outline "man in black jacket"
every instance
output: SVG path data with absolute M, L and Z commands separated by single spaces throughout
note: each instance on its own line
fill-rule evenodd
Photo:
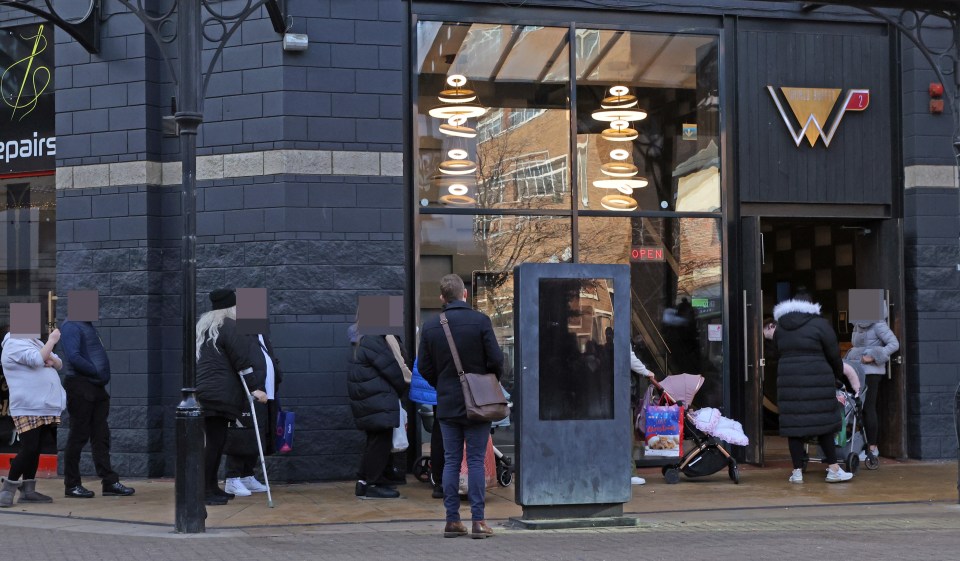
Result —
M 132 496 L 135 490 L 120 483 L 118 474 L 112 469 L 110 458 L 110 433 L 108 423 L 110 396 L 105 388 L 111 377 L 109 360 L 98 333 L 90 321 L 67 321 L 61 325 L 61 343 L 65 376 L 64 385 L 67 396 L 67 408 L 70 418 L 70 428 L 64 455 L 64 474 L 65 496 L 71 498 L 92 498 L 96 494 L 82 486 L 79 466 L 81 452 L 87 441 L 90 441 L 95 470 L 102 483 L 102 496 Z
M 484 458 L 490 434 L 490 423 L 470 421 L 466 415 L 466 408 L 459 378 L 441 318 L 437 317 L 426 321 L 421 332 L 421 339 L 418 354 L 418 366 L 422 376 L 437 389 L 437 413 L 444 442 L 445 456 L 443 479 L 444 501 L 446 516 L 445 537 L 455 537 L 468 534 L 466 528 L 460 521 L 458 483 L 465 442 L 469 475 L 468 482 L 468 494 L 471 504 L 472 529 L 471 538 L 484 538 L 493 534 L 486 522 L 484 514 L 485 501 Z M 494 373 L 498 379 L 502 376 L 503 355 L 495 336 L 490 318 L 480 312 L 474 310 L 466 303 L 467 293 L 462 280 L 458 275 L 453 274 L 442 277 L 440 284 L 443 315 L 446 319 L 464 371 L 478 373 Z

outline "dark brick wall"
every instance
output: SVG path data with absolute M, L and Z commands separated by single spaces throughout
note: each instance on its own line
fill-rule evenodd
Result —
M 166 465 L 161 430 L 164 414 L 160 383 L 161 367 L 156 342 L 160 341 L 163 280 L 163 249 L 150 234 L 160 229 L 164 220 L 163 189 L 156 187 L 129 186 L 107 188 L 58 190 L 58 216 L 57 240 L 58 252 L 58 293 L 64 297 L 70 290 L 97 289 L 100 295 L 100 321 L 96 324 L 109 354 L 113 376 L 108 388 L 111 394 L 111 422 L 114 468 L 123 475 L 157 476 L 173 468 Z M 57 318 L 66 318 L 67 298 L 58 299 Z M 65 430 L 61 430 L 61 445 L 65 438 Z
M 960 254 L 957 235 L 960 230 L 960 202 L 956 188 L 919 186 L 906 190 L 903 201 L 906 302 L 907 396 L 908 455 L 918 458 L 956 458 L 957 444 L 954 428 L 954 410 L 955 392 L 960 381 L 960 348 L 957 343 L 960 326 Z M 938 81 L 929 64 L 914 45 L 904 38 L 902 75 L 903 95 L 903 157 L 906 166 L 954 166 L 952 141 L 954 118 L 949 110 L 941 115 L 930 115 L 928 85 Z
M 354 427 L 345 390 L 346 332 L 360 294 L 402 294 L 404 287 L 402 180 L 388 177 L 271 175 L 199 182 L 198 192 L 198 313 L 210 309 L 206 294 L 216 286 L 267 287 L 274 340 L 285 377 L 281 392 L 284 405 L 298 414 L 295 452 L 270 461 L 275 480 L 353 478 L 364 438 Z M 197 148 L 201 155 L 280 149 L 308 149 L 401 152 L 402 2 L 366 0 L 293 4 L 294 32 L 309 32 L 312 42 L 305 53 L 284 53 L 264 13 L 245 23 L 230 42 L 211 79 Z M 113 366 L 111 423 L 116 466 L 123 475 L 154 476 L 174 473 L 174 414 L 181 383 L 179 186 L 134 186 L 58 190 L 58 292 L 93 287 L 101 292 L 101 332 Z M 144 160 L 178 161 L 178 140 L 160 138 L 160 117 L 169 112 L 169 98 L 174 92 L 157 52 L 138 21 L 123 13 L 105 21 L 103 53 L 91 56 L 61 33 L 57 33 L 58 166 L 72 166 Z M 65 317 L 66 299 L 59 301 L 58 317 Z M 92 464 L 86 455 L 83 464 L 89 474 Z
M 956 234 L 959 226 L 957 189 L 908 189 L 905 198 L 905 255 L 907 299 L 907 348 L 910 359 L 907 371 L 908 402 L 908 452 L 911 457 L 926 458 L 951 458 L 957 455 L 954 424 L 954 394 L 960 381 L 960 348 L 957 343 L 960 330 L 960 283 L 956 265 L 960 260 Z

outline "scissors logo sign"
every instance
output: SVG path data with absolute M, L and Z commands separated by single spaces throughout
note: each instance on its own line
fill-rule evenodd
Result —
M 52 80 L 52 73 L 49 67 L 42 64 L 38 58 L 48 47 L 48 41 L 44 34 L 44 25 L 39 25 L 35 34 L 19 35 L 22 40 L 32 42 L 30 54 L 14 62 L 5 69 L 0 77 L 0 83 L 7 83 L 8 79 L 12 81 L 14 95 L 2 97 L 4 104 L 11 108 L 10 121 L 21 121 L 36 109 L 42 95 L 50 85 Z M 19 77 L 19 84 L 15 83 Z
M 780 89 L 796 120 L 801 126 L 797 128 L 794 121 L 790 118 L 773 86 L 766 86 L 795 143 L 799 147 L 805 137 L 812 148 L 820 137 L 826 146 L 829 146 L 846 112 L 851 111 L 865 111 L 869 105 L 870 91 L 866 89 L 853 89 L 848 91 L 840 108 L 828 130 L 824 129 L 842 91 L 841 89 L 780 87 Z

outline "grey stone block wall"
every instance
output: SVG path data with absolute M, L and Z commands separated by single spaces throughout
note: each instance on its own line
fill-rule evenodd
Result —
M 960 380 L 960 273 L 956 272 L 960 256 L 956 234 L 960 225 L 957 190 L 948 188 L 932 189 L 908 189 L 905 198 L 905 217 L 904 224 L 907 307 L 907 348 L 909 359 L 907 372 L 908 452 L 912 458 L 950 458 L 958 456 L 954 427 L 954 395 Z
M 906 190 L 903 199 L 906 306 L 907 394 L 908 455 L 917 458 L 957 458 L 957 443 L 954 428 L 954 397 L 960 378 L 960 273 L 957 268 L 960 258 L 957 235 L 960 229 L 960 201 L 956 187 L 920 185 Z M 905 166 L 955 166 L 952 144 L 954 116 L 948 111 L 939 116 L 929 113 L 929 83 L 938 81 L 926 60 L 911 42 L 903 40 L 902 100 L 903 154 Z
M 285 377 L 281 392 L 285 406 L 299 415 L 295 449 L 292 455 L 270 459 L 277 480 L 352 479 L 363 444 L 363 434 L 354 428 L 345 391 L 346 331 L 360 294 L 401 294 L 404 288 L 402 181 L 385 176 L 248 176 L 200 183 L 198 191 L 198 312 L 209 310 L 206 292 L 219 286 L 267 287 L 275 343 Z M 321 2 L 290 3 L 295 32 L 311 33 L 311 46 L 305 53 L 285 53 L 263 10 L 243 26 L 230 42 L 211 77 L 198 144 L 200 155 L 283 149 L 401 152 L 402 1 Z M 175 469 L 174 412 L 181 389 L 180 265 L 180 186 L 132 185 L 58 191 L 58 292 L 91 287 L 101 291 L 99 327 L 113 366 L 111 422 L 115 468 L 124 476 L 171 475 Z M 57 32 L 57 100 L 58 168 L 135 161 L 179 161 L 178 139 L 161 137 L 161 116 L 168 114 L 174 90 L 158 51 L 139 22 L 118 5 L 106 9 L 119 12 L 104 21 L 102 53 L 90 56 L 63 32 Z M 58 303 L 58 318 L 67 315 L 65 298 Z M 85 455 L 82 468 L 92 474 L 90 458 Z M 332 27 L 351 38 L 325 33 Z

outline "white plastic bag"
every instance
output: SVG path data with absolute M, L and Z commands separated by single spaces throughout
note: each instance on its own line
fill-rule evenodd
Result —
M 409 446 L 407 435 L 407 413 L 401 401 L 400 404 L 400 422 L 399 426 L 393 429 L 392 446 L 391 452 L 395 453 L 407 450 Z

